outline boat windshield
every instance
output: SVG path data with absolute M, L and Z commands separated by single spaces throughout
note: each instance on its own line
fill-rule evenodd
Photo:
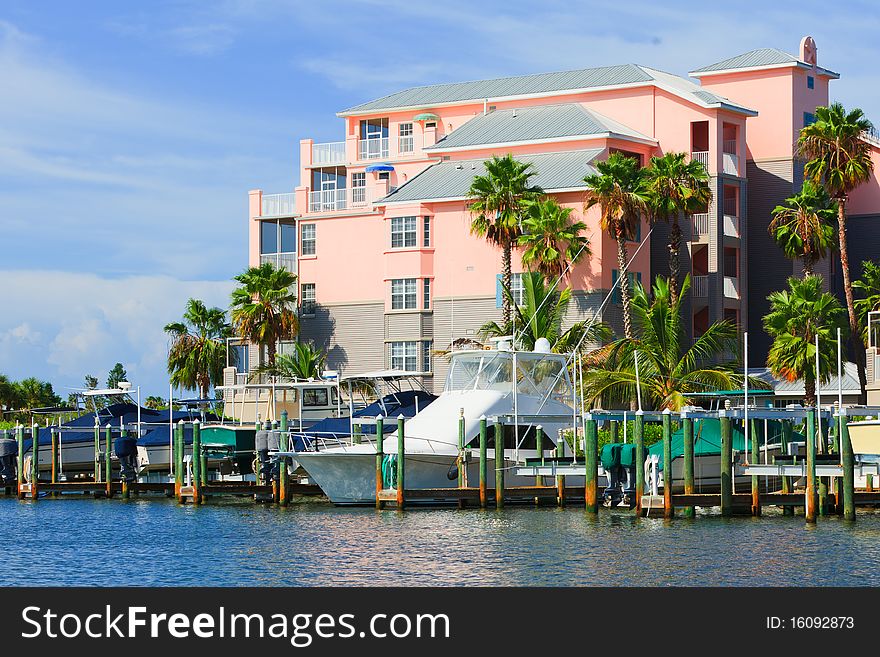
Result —
M 512 392 L 512 374 L 515 354 L 508 352 L 485 351 L 453 355 L 446 381 L 445 391 L 480 390 L 495 390 L 503 392 Z M 516 377 L 517 393 L 542 397 L 551 396 L 568 400 L 571 395 L 571 385 L 564 357 L 558 354 L 548 354 L 528 352 L 516 352 L 517 373 Z

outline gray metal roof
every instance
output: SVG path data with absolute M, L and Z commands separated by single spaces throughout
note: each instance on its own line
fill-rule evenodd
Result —
M 659 80 L 656 70 L 634 64 L 624 64 L 612 66 L 465 82 L 430 85 L 410 88 L 342 110 L 339 115 L 368 113 L 397 108 L 429 109 L 433 106 L 466 101 L 480 102 L 486 99 L 499 99 L 519 96 L 634 84 L 663 83 L 669 80 Z M 663 74 L 666 78 L 677 78 L 679 89 L 700 105 L 707 103 L 692 92 L 700 88 L 682 77 Z M 737 107 L 731 102 L 731 108 Z
M 778 379 L 773 376 L 769 369 L 770 368 L 749 368 L 749 374 L 767 382 L 773 389 L 775 395 L 791 397 L 803 396 L 805 392 L 803 380 L 797 380 L 793 382 Z M 843 364 L 842 389 L 843 395 L 861 395 L 861 390 L 856 364 L 849 362 Z M 828 381 L 820 386 L 820 393 L 823 398 L 829 399 L 836 396 L 838 392 L 838 378 L 835 372 Z
M 575 103 L 494 111 L 474 117 L 432 146 L 426 147 L 426 151 L 443 149 L 581 136 L 609 133 L 651 142 L 655 140 L 620 123 Z
M 467 196 L 472 181 L 476 176 L 485 174 L 484 159 L 472 160 L 448 160 L 430 166 L 383 199 L 380 203 L 462 198 Z M 533 164 L 536 174 L 532 179 L 533 183 L 548 191 L 577 188 L 585 188 L 584 177 L 597 171 L 589 164 L 603 152 L 602 148 L 519 156 L 519 160 Z
M 790 64 L 809 66 L 793 55 L 775 48 L 764 48 L 751 51 L 693 70 L 691 74 L 704 73 L 737 69 Z M 818 68 L 822 72 L 839 78 L 838 74 L 826 69 Z

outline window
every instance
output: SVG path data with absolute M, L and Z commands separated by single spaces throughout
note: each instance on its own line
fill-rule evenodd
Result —
M 392 279 L 391 284 L 391 310 L 416 309 L 417 305 L 416 278 L 409 278 L 407 279 Z
M 316 285 L 313 283 L 301 283 L 300 304 L 301 314 L 306 315 L 313 315 L 315 311 L 316 293 Z
M 426 310 L 430 309 L 431 299 L 431 279 L 426 277 L 423 281 L 423 308 Z
M 814 123 L 815 123 L 815 117 L 813 113 L 805 112 L 804 111 L 803 118 L 804 127 L 806 127 Z
M 634 233 L 635 233 L 629 241 L 641 243 L 641 216 L 636 223 Z
M 513 273 L 511 276 L 511 293 L 514 303 L 519 306 L 523 304 L 524 298 L 524 293 L 523 282 L 521 273 Z M 503 298 L 504 298 L 502 282 L 502 274 L 496 275 L 496 307 L 501 308 L 503 304 Z
M 812 76 L 807 76 L 807 88 L 810 89 L 814 89 L 814 77 Z
M 422 372 L 432 372 L 433 342 L 429 340 L 422 342 Z
M 615 287 L 612 295 L 612 303 L 618 304 L 622 303 L 622 299 L 619 286 L 616 284 L 619 277 L 619 273 L 616 269 L 612 271 L 612 285 Z M 635 272 L 627 271 L 631 297 L 636 284 L 641 285 L 642 275 L 641 277 L 641 272 Z
M 301 255 L 316 255 L 316 229 L 315 224 L 303 224 L 301 228 Z
M 425 127 L 428 128 L 436 128 L 436 121 L 432 121 L 430 122 L 426 122 Z
M 430 216 L 423 216 L 423 247 L 430 247 Z
M 404 153 L 413 152 L 414 148 L 413 133 L 413 123 L 401 123 L 399 126 L 399 152 Z
M 414 341 L 406 341 L 404 342 L 392 342 L 390 346 L 391 360 L 391 369 L 409 371 L 418 371 L 418 342 Z
M 296 223 L 272 221 L 262 221 L 260 228 L 260 254 L 296 253 Z
M 303 406 L 328 406 L 329 398 L 327 388 L 303 388 Z
M 417 247 L 417 239 L 416 216 L 410 217 L 395 217 L 391 218 L 391 248 Z
M 366 203 L 366 172 L 352 173 L 352 204 Z

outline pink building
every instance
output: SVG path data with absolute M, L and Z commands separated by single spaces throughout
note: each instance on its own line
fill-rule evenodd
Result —
M 300 286 L 302 338 L 328 349 L 330 367 L 354 373 L 391 367 L 425 372 L 427 386 L 441 387 L 446 360 L 430 356 L 434 349 L 445 349 L 454 339 L 473 337 L 482 323 L 500 318 L 501 251 L 470 234 L 466 195 L 473 178 L 483 172 L 483 161 L 493 155 L 510 153 L 534 165 L 538 184 L 587 223 L 592 253 L 564 281 L 575 290 L 568 322 L 597 316 L 619 329 L 620 309 L 617 298 L 599 310 L 617 275 L 615 243 L 598 229 L 598 207 L 584 213 L 585 176 L 612 151 L 628 152 L 645 164 L 651 155 L 683 150 L 708 168 L 714 199 L 710 207 L 684 221 L 686 250 L 683 265 L 694 276 L 688 311 L 691 335 L 698 335 L 714 321 L 725 317 L 758 331 L 763 298 L 794 270 L 766 235 L 770 209 L 800 186 L 803 171 L 792 151 L 796 135 L 818 105 L 828 104 L 828 83 L 839 75 L 817 66 L 815 44 L 805 36 L 798 57 L 773 49 L 755 51 L 691 71 L 691 79 L 632 64 L 408 89 L 338 112 L 344 123 L 343 140 L 331 143 L 300 142 L 300 184 L 290 193 L 268 195 L 259 190 L 250 191 L 250 265 L 269 260 L 297 271 Z M 653 275 L 666 273 L 666 226 L 659 224 L 633 260 L 630 274 L 647 285 Z M 880 190 L 865 202 L 877 211 Z M 747 262 L 760 262 L 749 277 Z M 515 254 L 514 272 L 523 271 Z M 631 257 L 640 244 L 630 244 Z

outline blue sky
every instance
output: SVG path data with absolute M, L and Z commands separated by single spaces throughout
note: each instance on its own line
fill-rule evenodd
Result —
M 843 8 L 817 2 L 744 2 L 738 10 L 706 3 L 506 1 L 310 1 L 256 0 L 131 2 L 4 0 L 0 7 L 0 271 L 4 301 L 0 315 L 0 372 L 18 378 L 33 374 L 51 380 L 60 393 L 80 384 L 86 372 L 102 377 L 117 359 L 148 392 L 166 393 L 164 324 L 178 317 L 189 295 L 225 306 L 233 275 L 246 266 L 246 192 L 259 187 L 270 193 L 291 190 L 296 183 L 298 140 L 310 136 L 321 142 L 342 139 L 342 124 L 335 111 L 407 86 L 631 62 L 679 73 L 755 48 L 773 46 L 794 53 L 804 33 L 817 39 L 820 64 L 843 74 L 832 86 L 832 98 L 860 107 L 880 123 L 880 89 L 875 71 L 879 55 L 880 14 L 868 3 L 850 2 Z

